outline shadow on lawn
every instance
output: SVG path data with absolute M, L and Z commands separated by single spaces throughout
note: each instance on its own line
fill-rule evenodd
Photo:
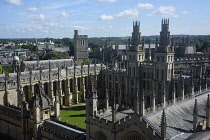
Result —
M 75 107 L 74 107 L 66 109 L 62 109 L 62 110 L 71 111 L 77 111 L 86 110 L 86 106 L 77 106 Z
M 69 115 L 64 117 L 85 117 L 87 115 L 85 114 L 79 114 L 77 115 Z

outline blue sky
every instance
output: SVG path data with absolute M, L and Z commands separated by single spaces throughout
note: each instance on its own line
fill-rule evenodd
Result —
M 124 36 L 130 36 L 132 31 L 132 23 L 135 19 L 141 22 L 140 30 L 142 35 L 158 35 L 160 31 L 161 18 L 170 18 L 170 30 L 172 34 L 208 35 L 210 34 L 210 0 L 0 0 L 0 38 L 42 38 L 47 37 L 60 38 L 67 37 L 72 38 L 75 29 L 79 29 L 79 34 L 85 34 L 91 37 L 102 37 L 115 36 L 119 37 Z

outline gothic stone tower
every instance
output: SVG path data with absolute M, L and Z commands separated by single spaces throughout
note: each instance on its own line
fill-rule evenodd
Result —
M 141 45 L 141 41 L 140 36 L 141 36 L 140 29 L 140 22 L 136 22 L 138 21 L 134 22 L 133 23 L 133 30 L 131 43 L 129 38 L 128 46 L 128 50 L 127 55 L 128 59 L 127 72 L 127 94 L 128 92 L 127 102 L 128 104 L 133 105 L 134 102 L 133 101 L 136 95 L 135 96 L 136 90 L 136 78 L 139 77 L 139 64 L 145 60 L 145 50 L 143 45 Z
M 156 83 L 155 85 L 157 85 L 155 90 L 156 92 L 156 102 L 165 104 L 165 101 L 171 98 L 170 91 L 171 86 L 171 82 L 173 75 L 174 62 L 173 64 L 174 56 L 174 48 L 171 44 L 170 46 L 170 40 L 169 23 L 169 19 L 163 19 L 162 22 L 162 26 L 160 34 L 160 40 L 159 45 L 160 46 L 156 45 L 154 56 L 155 74 L 154 79 L 155 77 Z M 158 40 L 156 43 L 157 44 Z
M 78 30 L 75 30 L 74 33 L 75 33 L 74 36 L 74 58 L 76 62 L 77 65 L 80 65 L 83 61 L 84 59 L 88 59 L 89 55 L 88 50 L 88 36 L 86 35 L 78 35 Z

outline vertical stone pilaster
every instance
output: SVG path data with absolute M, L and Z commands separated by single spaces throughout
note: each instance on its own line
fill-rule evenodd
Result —
M 70 79 L 67 78 L 65 82 L 66 86 L 65 84 L 66 89 L 65 96 L 65 101 L 66 99 L 65 105 L 66 105 L 70 106 L 71 104 L 70 93 L 71 95 L 70 90 Z
M 75 101 L 76 105 L 78 102 L 78 81 L 76 77 L 75 76 L 74 83 L 75 83 L 74 87 L 75 87 L 74 95 L 75 99 L 74 97 Z
M 165 80 L 163 83 L 163 90 L 162 101 L 163 107 L 165 107 L 166 99 L 166 89 Z
M 197 99 L 195 99 L 195 103 L 193 113 L 193 131 L 196 132 L 198 119 L 198 110 L 197 103 Z
M 167 124 L 166 121 L 166 117 L 165 110 L 163 110 L 161 121 L 161 140 L 166 140 L 166 128 Z
M 206 108 L 206 128 L 207 130 L 210 125 L 210 97 L 208 93 Z
M 176 92 L 175 85 L 175 81 L 173 79 L 172 84 L 172 96 L 173 104 L 177 103 L 176 102 Z

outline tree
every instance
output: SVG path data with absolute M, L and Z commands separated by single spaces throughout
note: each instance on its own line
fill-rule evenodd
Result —
M 40 60 L 44 60 L 55 59 L 69 59 L 69 54 L 66 52 L 50 51 L 52 52 L 49 52 L 45 54 L 41 54 L 40 56 Z

